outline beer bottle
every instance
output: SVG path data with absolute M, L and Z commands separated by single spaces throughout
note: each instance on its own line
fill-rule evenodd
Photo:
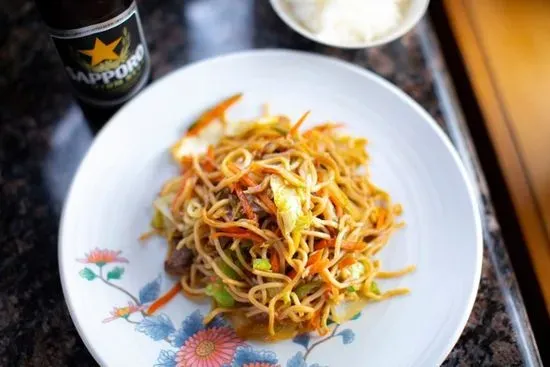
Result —
M 81 106 L 93 129 L 98 130 L 105 121 L 123 104 L 139 92 L 148 83 L 150 72 L 150 59 L 135 0 L 36 0 L 38 8 L 49 28 L 51 36 Z

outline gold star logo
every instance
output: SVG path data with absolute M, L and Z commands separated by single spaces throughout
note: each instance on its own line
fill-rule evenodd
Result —
M 106 60 L 116 60 L 120 57 L 114 51 L 121 39 L 121 37 L 112 42 L 108 44 L 103 43 L 100 39 L 96 37 L 93 49 L 89 50 L 77 50 L 81 53 L 87 55 L 91 57 L 91 66 L 95 66 L 102 62 Z

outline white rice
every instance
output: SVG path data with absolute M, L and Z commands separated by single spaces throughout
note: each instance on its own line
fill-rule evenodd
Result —
M 343 45 L 356 45 L 373 41 L 385 35 L 400 24 L 403 19 L 403 9 L 408 0 L 284 0 L 291 16 L 320 39 L 327 42 Z

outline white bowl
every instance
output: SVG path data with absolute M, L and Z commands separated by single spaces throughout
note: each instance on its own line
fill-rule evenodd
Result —
M 322 39 L 302 25 L 300 22 L 293 18 L 289 11 L 285 7 L 284 0 L 270 0 L 271 6 L 279 17 L 291 28 L 298 33 L 307 38 L 316 42 L 329 46 L 348 49 L 356 49 L 379 46 L 391 42 L 407 33 L 418 23 L 425 13 L 429 4 L 429 0 L 408 0 L 409 4 L 403 19 L 398 26 L 389 31 L 384 35 L 373 40 L 358 44 L 340 44 Z

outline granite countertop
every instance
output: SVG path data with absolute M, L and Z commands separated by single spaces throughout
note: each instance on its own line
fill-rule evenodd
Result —
M 72 95 L 60 62 L 32 1 L 13 2 L 0 0 L 0 321 L 0 366 L 85 366 L 96 364 L 76 332 L 63 299 L 57 264 L 57 234 L 61 207 L 70 182 L 93 137 Z M 484 214 L 485 244 L 482 278 L 474 309 L 460 339 L 444 363 L 449 366 L 504 366 L 541 365 L 532 333 L 491 205 L 491 201 L 466 128 L 464 124 L 429 24 L 427 19 L 404 37 L 384 47 L 358 51 L 343 51 L 314 44 L 288 29 L 274 14 L 266 0 L 141 1 L 140 11 L 152 58 L 154 80 L 191 61 L 237 50 L 255 48 L 291 48 L 331 55 L 357 64 L 374 71 L 397 85 L 425 108 L 451 137 L 477 185 Z

